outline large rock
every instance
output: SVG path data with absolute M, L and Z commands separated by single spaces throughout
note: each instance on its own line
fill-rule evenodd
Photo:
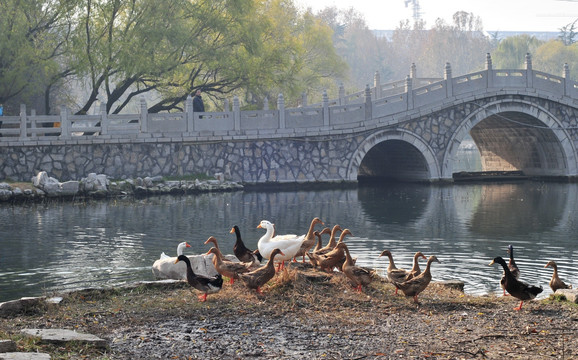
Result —
M 89 192 L 102 191 L 106 191 L 110 183 L 110 182 L 107 176 L 103 174 L 90 173 L 86 178 L 81 179 L 82 187 L 84 191 Z
M 56 179 L 48 176 L 45 171 L 40 171 L 36 176 L 32 178 L 32 182 L 35 187 L 44 191 L 46 195 L 51 197 L 58 196 L 74 196 L 78 194 L 80 186 L 78 181 L 70 181 L 63 183 L 60 182 Z
M 81 184 L 77 181 L 66 181 L 68 182 L 61 183 L 60 186 L 60 195 L 65 196 L 73 196 L 78 195 L 79 191 L 79 184 Z
M 57 179 L 48 176 L 48 174 L 44 171 L 40 171 L 36 176 L 32 178 L 33 185 L 38 188 L 42 190 L 49 196 L 58 196 L 61 190 L 60 183 Z
M 558 289 L 555 293 L 555 295 L 563 295 L 566 297 L 567 301 L 569 301 L 573 303 L 578 304 L 578 289 Z

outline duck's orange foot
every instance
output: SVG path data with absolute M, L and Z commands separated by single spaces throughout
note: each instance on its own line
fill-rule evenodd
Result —
M 205 302 L 207 299 L 207 294 L 205 293 L 203 294 L 198 296 L 199 301 L 201 302 Z
M 229 281 L 231 285 L 234 284 L 234 279 L 232 278 L 230 278 L 230 281 Z
M 518 307 L 513 308 L 513 310 L 518 311 L 520 311 L 522 309 L 523 301 L 521 301 Z
M 355 287 L 355 291 L 359 293 L 362 293 L 362 285 L 357 285 L 359 286 Z

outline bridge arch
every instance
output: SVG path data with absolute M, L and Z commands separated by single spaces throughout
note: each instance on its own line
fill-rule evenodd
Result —
M 516 170 L 521 170 L 528 176 L 572 176 L 577 174 L 577 167 L 576 151 L 574 144 L 562 121 L 545 108 L 532 102 L 519 99 L 508 99 L 491 102 L 485 105 L 480 105 L 462 121 L 454 133 L 445 152 L 440 175 L 445 179 L 451 179 L 453 174 L 453 165 L 456 158 L 459 146 L 468 134 L 473 138 L 480 152 L 483 170 L 507 171 Z
M 361 176 L 375 177 L 393 180 L 427 181 L 440 178 L 439 165 L 432 149 L 424 140 L 415 134 L 403 129 L 391 129 L 374 133 L 361 142 L 351 159 L 347 172 L 349 180 L 356 180 Z

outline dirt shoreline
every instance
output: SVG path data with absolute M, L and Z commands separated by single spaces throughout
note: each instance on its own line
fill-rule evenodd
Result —
M 263 296 L 248 290 L 240 283 L 226 284 L 220 292 L 209 296 L 207 302 L 201 304 L 186 282 L 157 286 L 141 285 L 131 288 L 79 291 L 66 294 L 61 304 L 44 304 L 21 314 L 0 319 L 0 339 L 14 339 L 21 350 L 50 352 L 52 359 L 243 359 L 260 358 L 283 359 L 512 359 L 578 359 L 578 306 L 552 298 L 539 301 L 525 302 L 522 311 L 512 310 L 519 302 L 512 297 L 492 296 L 470 296 L 438 284 L 432 284 L 419 296 L 420 304 L 414 304 L 412 299 L 394 293 L 394 286 L 382 280 L 376 280 L 361 294 L 354 292 L 341 272 L 328 275 L 315 270 L 299 270 L 292 268 L 275 277 L 265 288 Z M 47 345 L 24 338 L 18 333 L 25 328 L 65 328 L 93 334 L 108 340 L 109 347 L 104 350 L 80 345 L 62 346 Z

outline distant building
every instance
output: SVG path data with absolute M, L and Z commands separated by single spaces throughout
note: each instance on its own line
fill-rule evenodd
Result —
M 489 37 L 494 36 L 497 32 L 498 39 L 501 40 L 510 37 L 521 35 L 526 35 L 533 36 L 539 40 L 544 41 L 552 40 L 558 38 L 561 32 L 543 32 L 521 31 L 508 31 L 492 30 L 490 31 L 485 31 L 485 35 Z M 384 37 L 391 41 L 395 30 L 372 30 L 372 31 L 376 37 L 380 38 Z

